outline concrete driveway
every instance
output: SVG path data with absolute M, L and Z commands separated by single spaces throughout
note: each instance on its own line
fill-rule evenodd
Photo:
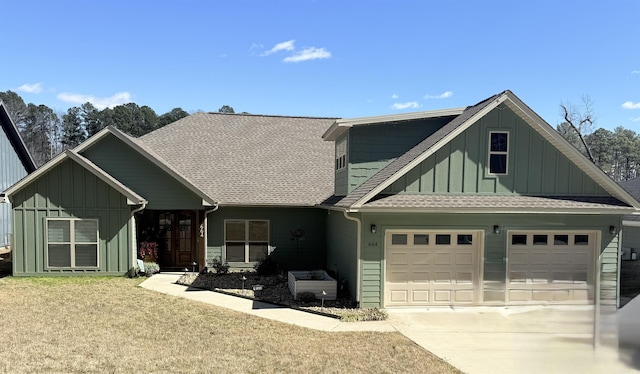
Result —
M 640 352 L 635 349 L 621 351 L 617 350 L 616 325 L 616 315 L 601 317 L 604 332 L 613 328 L 614 334 L 606 333 L 603 339 L 609 340 L 607 344 L 599 344 L 594 351 L 594 310 L 592 306 L 542 307 L 434 309 L 421 311 L 401 309 L 389 310 L 390 317 L 389 322 L 400 332 L 420 345 L 467 373 L 624 373 L 640 371 L 640 362 L 634 362 L 634 354 Z

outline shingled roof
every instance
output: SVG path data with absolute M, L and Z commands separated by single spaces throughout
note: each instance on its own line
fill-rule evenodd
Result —
M 333 193 L 333 143 L 324 141 L 320 136 L 336 119 L 330 118 L 296 117 L 211 113 L 196 113 L 139 138 L 137 142 L 142 143 L 221 205 L 264 206 L 315 206 Z

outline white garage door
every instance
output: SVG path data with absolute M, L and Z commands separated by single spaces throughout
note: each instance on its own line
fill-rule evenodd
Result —
M 554 231 L 550 232 L 544 231 L 510 231 L 508 234 L 507 303 L 513 304 L 546 303 L 587 303 L 593 299 L 594 271 L 594 263 L 595 249 L 598 241 L 596 232 Z
M 477 231 L 432 231 L 410 230 L 386 230 L 385 235 L 385 307 L 404 306 L 416 306 L 474 304 L 478 302 L 478 291 L 480 268 L 482 233 Z

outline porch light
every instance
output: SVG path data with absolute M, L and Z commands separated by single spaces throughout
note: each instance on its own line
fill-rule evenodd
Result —
M 370 226 L 370 230 L 372 234 L 375 234 L 377 230 L 377 228 L 375 224 L 373 224 Z
M 496 234 L 500 234 L 501 230 L 501 227 L 498 225 L 494 225 L 493 228 L 493 233 Z
M 613 226 L 609 226 L 609 233 L 613 235 L 615 235 L 617 231 L 617 228 L 616 227 L 612 225 Z

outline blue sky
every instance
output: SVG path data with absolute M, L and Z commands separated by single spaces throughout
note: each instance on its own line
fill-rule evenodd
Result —
M 83 1 L 24 0 L 3 2 L 0 65 L 0 91 L 16 90 L 27 103 L 44 104 L 61 112 L 90 100 L 99 108 L 131 102 L 152 107 L 160 115 L 178 106 L 190 112 L 199 110 L 214 111 L 226 104 L 237 110 L 258 114 L 345 117 L 356 117 L 467 106 L 509 88 L 552 126 L 560 122 L 559 103 L 580 103 L 583 95 L 591 96 L 599 126 L 611 129 L 619 125 L 640 132 L 640 0 L 589 1 L 585 0 L 492 1 L 302 1 L 109 0 Z

